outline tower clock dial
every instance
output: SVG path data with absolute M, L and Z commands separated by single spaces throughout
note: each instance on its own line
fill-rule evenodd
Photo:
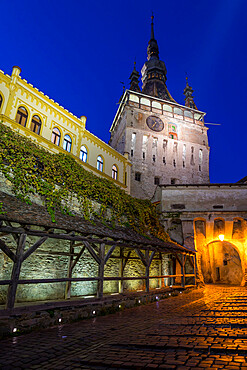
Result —
M 149 116 L 146 120 L 147 126 L 152 130 L 158 132 L 162 131 L 164 129 L 164 125 L 163 121 L 159 118 L 155 116 Z

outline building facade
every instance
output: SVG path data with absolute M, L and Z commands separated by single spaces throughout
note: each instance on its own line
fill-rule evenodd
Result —
M 131 173 L 131 195 L 140 198 L 151 198 L 158 184 L 182 184 L 209 183 L 209 151 L 207 129 L 204 124 L 204 117 L 205 113 L 198 110 L 192 96 L 193 91 L 187 82 L 184 92 L 185 96 L 185 105 L 180 105 L 173 99 L 166 86 L 166 68 L 164 62 L 159 59 L 159 51 L 157 42 L 154 38 L 153 23 L 152 18 L 151 29 L 151 37 L 147 50 L 148 57 L 142 69 L 142 91 L 139 86 L 139 75 L 135 67 L 130 77 L 130 89 L 126 90 L 121 99 L 117 113 L 110 129 L 111 136 L 109 144 L 120 153 L 128 156 L 132 164 Z
M 0 70 L 0 121 L 18 133 L 29 138 L 49 151 L 53 153 L 65 153 L 70 155 L 77 161 L 87 170 L 92 172 L 100 177 L 106 178 L 113 181 L 119 186 L 129 193 L 130 189 L 130 164 L 129 160 L 90 132 L 86 128 L 86 117 L 82 116 L 80 119 L 23 79 L 19 76 L 21 71 L 19 67 L 13 67 L 11 77 Z
M 247 183 L 243 181 L 233 184 L 174 185 L 162 185 L 157 188 L 153 200 L 157 206 L 157 210 L 160 214 L 161 221 L 173 240 L 192 249 L 197 251 L 197 263 L 199 275 L 201 280 L 206 283 L 219 283 L 237 285 L 247 285 L 247 279 Z

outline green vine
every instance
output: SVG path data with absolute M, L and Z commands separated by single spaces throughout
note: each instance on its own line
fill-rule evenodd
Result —
M 86 171 L 76 160 L 69 155 L 63 154 L 53 154 L 40 147 L 27 138 L 19 135 L 0 122 L 0 170 L 11 183 L 14 194 L 25 202 L 30 203 L 30 194 L 38 194 L 44 197 L 47 209 L 53 222 L 55 222 L 55 214 L 58 209 L 65 214 L 71 214 L 71 201 L 74 196 L 78 199 L 82 216 L 87 220 L 92 220 L 92 218 L 97 218 L 106 223 L 106 216 L 107 210 L 111 209 L 111 228 L 117 223 L 132 228 L 141 234 L 147 236 L 152 235 L 166 241 L 169 240 L 169 236 L 165 232 L 159 221 L 155 208 L 149 200 L 140 200 L 132 197 L 112 182 L 106 179 L 98 177 L 90 172 Z M 97 209 L 93 203 L 95 201 L 101 206 Z

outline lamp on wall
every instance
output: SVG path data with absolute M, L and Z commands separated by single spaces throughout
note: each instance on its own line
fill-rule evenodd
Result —
M 223 242 L 224 240 L 224 234 L 220 234 L 219 236 L 219 240 Z

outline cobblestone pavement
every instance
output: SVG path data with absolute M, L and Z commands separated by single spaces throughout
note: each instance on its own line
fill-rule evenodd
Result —
M 15 369 L 158 369 L 240 369 L 247 369 L 247 289 L 242 287 L 207 286 L 203 289 L 198 289 L 188 293 L 182 293 L 175 297 L 168 298 L 152 304 L 137 307 L 106 316 L 99 317 L 24 335 L 0 341 L 0 370 Z

